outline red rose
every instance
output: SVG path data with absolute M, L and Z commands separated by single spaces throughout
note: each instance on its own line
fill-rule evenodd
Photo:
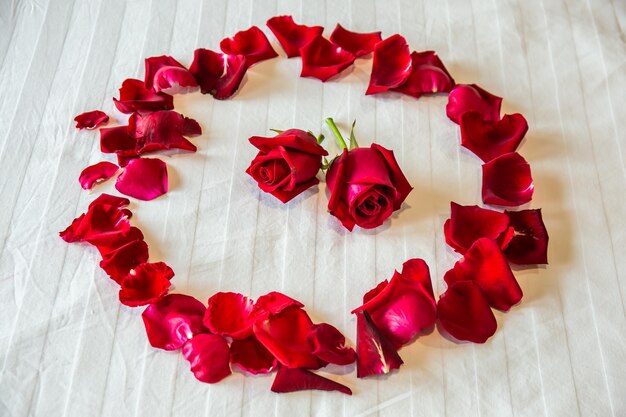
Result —
M 249 142 L 260 150 L 246 171 L 258 184 L 262 190 L 273 195 L 281 201 L 285 203 L 320 181 L 316 177 L 321 165 L 322 157 L 329 154 L 317 142 L 314 136 L 304 131 L 297 129 L 289 129 L 273 137 L 250 137 Z

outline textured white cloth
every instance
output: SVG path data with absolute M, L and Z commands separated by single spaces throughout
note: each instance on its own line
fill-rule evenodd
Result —
M 626 416 L 626 255 L 626 57 L 625 48 L 626 2 L 620 0 L 392 1 L 246 1 L 0 0 L 0 416 L 320 415 L 527 416 Z M 300 59 L 288 60 L 263 22 L 276 14 L 292 14 L 297 22 L 325 26 L 327 36 L 337 22 L 354 31 L 382 30 L 384 36 L 401 32 L 414 50 L 435 49 L 458 82 L 475 83 L 504 98 L 504 111 L 524 113 L 531 128 L 520 150 L 531 164 L 537 190 L 529 207 L 542 208 L 550 236 L 549 267 L 515 270 L 526 297 L 507 314 L 497 313 L 499 331 L 484 345 L 454 344 L 434 332 L 400 351 L 406 365 L 388 377 L 357 380 L 353 367 L 333 368 L 326 375 L 353 388 L 353 397 L 319 391 L 279 395 L 269 391 L 273 376 L 250 377 L 238 373 L 213 386 L 196 381 L 181 355 L 150 348 L 138 310 L 119 305 L 115 286 L 98 267 L 98 254 L 88 245 L 64 243 L 57 235 L 101 192 L 115 192 L 111 180 L 91 195 L 81 189 L 76 178 L 86 165 L 111 157 L 100 154 L 97 132 L 76 132 L 71 118 L 84 111 L 100 108 L 122 122 L 111 101 L 125 77 L 143 78 L 143 57 L 168 54 L 189 65 L 195 47 L 217 49 L 220 40 L 255 23 L 265 31 L 282 56 L 251 68 L 241 92 L 224 103 L 199 94 L 176 98 L 176 110 L 199 121 L 205 132 L 194 140 L 198 153 L 164 156 L 170 171 L 170 193 L 152 202 L 132 201 L 133 222 L 144 231 L 152 259 L 167 261 L 176 272 L 173 291 L 191 294 L 204 301 L 215 291 L 239 291 L 254 297 L 276 289 L 304 302 L 314 320 L 331 322 L 355 342 L 355 318 L 348 313 L 368 290 L 412 257 L 423 257 L 430 266 L 437 295 L 445 289 L 442 277 L 458 258 L 444 243 L 442 230 L 451 199 L 462 204 L 480 204 L 480 161 L 459 146 L 459 128 L 445 117 L 445 97 L 414 99 L 397 95 L 365 97 L 371 60 L 359 60 L 355 69 L 326 83 L 299 77 Z M 246 138 L 293 126 L 319 132 L 330 115 L 345 129 L 355 117 L 361 146 L 374 140 L 393 150 L 414 188 L 403 209 L 378 230 L 346 232 L 326 211 L 327 197 L 323 183 L 286 205 L 260 192 L 244 171 L 255 152 Z

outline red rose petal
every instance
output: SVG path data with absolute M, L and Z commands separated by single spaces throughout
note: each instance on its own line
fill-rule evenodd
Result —
M 162 261 L 157 263 L 143 263 L 131 270 L 127 276 L 122 280 L 119 295 L 120 302 L 125 305 L 133 307 L 154 303 L 158 301 L 167 294 L 168 289 L 171 285 L 170 281 L 174 274 L 173 270 Z
M 330 41 L 347 51 L 352 53 L 357 58 L 371 53 L 378 42 L 382 41 L 381 32 L 361 33 L 353 32 L 346 29 L 339 24 L 337 24 L 330 37 Z
M 148 246 L 144 240 L 135 240 L 103 255 L 103 259 L 100 263 L 100 267 L 115 281 L 120 284 L 132 269 L 143 263 L 147 262 L 149 255 Z
M 308 340 L 312 348 L 312 353 L 323 361 L 339 365 L 347 365 L 353 363 L 356 359 L 356 353 L 351 347 L 347 346 L 345 337 L 340 331 L 330 324 L 322 323 L 313 326 L 308 336 Z
M 509 217 L 505 214 L 497 211 L 481 208 L 475 205 L 471 206 L 463 206 L 451 201 L 451 217 L 444 223 L 444 234 L 447 243 L 459 253 L 464 254 L 478 238 L 486 237 L 497 241 L 502 249 L 507 247 L 514 233 L 513 228 L 509 227 Z
M 174 111 L 158 111 L 142 115 L 135 113 L 129 118 L 128 132 L 136 139 L 136 153 L 139 154 L 161 150 L 168 150 L 174 148 L 195 152 L 198 148 L 183 136 L 193 136 L 201 134 L 201 128 L 195 119 L 188 118 Z
M 172 57 L 163 55 L 165 56 L 150 57 L 145 59 L 145 75 L 144 84 L 147 89 L 151 89 L 157 93 L 161 92 L 168 93 L 181 93 L 194 90 L 197 86 L 197 82 L 191 73 L 181 64 Z
M 396 190 L 397 194 L 398 194 L 394 200 L 393 205 L 394 210 L 398 210 L 408 195 L 413 189 L 400 167 L 394 155 L 394 152 L 383 147 L 373 142 L 371 149 L 377 150 L 384 159 L 388 167 L 390 180 Z
M 235 340 L 234 339 L 230 347 L 230 357 L 231 363 L 236 365 L 243 370 L 255 374 L 265 374 L 270 372 L 278 366 L 278 361 L 253 335 L 245 339 Z
M 75 117 L 74 120 L 76 123 L 76 129 L 86 129 L 91 130 L 109 121 L 109 116 L 103 112 L 99 110 L 94 110 L 87 112 L 83 113 Z
M 285 51 L 288 58 L 294 57 L 300 55 L 300 49 L 314 39 L 322 34 L 324 28 L 320 26 L 309 26 L 296 24 L 291 16 L 276 16 L 269 19 L 266 23 L 268 27 L 274 34 Z
M 120 99 L 112 98 L 117 109 L 122 113 L 129 114 L 137 111 L 142 112 L 165 110 L 170 110 L 174 108 L 173 97 L 162 92 L 156 93 L 151 89 L 146 88 L 144 81 L 134 79 L 125 79 L 119 91 Z
M 111 162 L 103 161 L 89 166 L 82 171 L 79 177 L 79 182 L 84 190 L 91 190 L 97 183 L 108 180 L 110 178 L 118 171 L 119 167 Z
M 486 91 L 474 84 L 467 85 L 463 84 L 459 84 L 450 92 L 446 109 L 447 116 L 454 122 L 458 124 L 463 114 L 472 111 L 477 112 L 484 121 L 496 121 L 500 120 L 500 110 L 502 98 L 494 95 Z
M 374 94 L 390 90 L 401 85 L 407 80 L 411 73 L 412 67 L 412 61 L 408 45 L 405 39 L 400 35 L 396 34 L 376 44 L 374 49 L 372 70 L 369 85 L 365 95 Z
M 436 93 L 449 92 L 454 88 L 455 84 L 454 80 L 445 67 L 440 59 L 434 51 L 425 51 L 423 52 L 415 52 L 411 53 L 412 67 L 411 73 L 403 84 L 393 90 L 418 98 L 423 95 Z
M 166 350 L 175 350 L 180 348 L 189 340 L 200 333 L 207 332 L 202 321 L 206 309 L 202 303 L 193 297 L 181 294 L 169 294 L 164 297 L 155 303 L 149 305 L 142 314 L 142 317 L 148 338 L 151 346 Z
M 520 114 L 504 115 L 501 120 L 495 122 L 491 122 L 483 120 L 481 114 L 472 111 L 464 113 L 461 117 L 460 122 L 462 146 L 470 150 L 485 162 L 487 162 L 497 157 L 506 153 L 513 152 L 517 149 L 528 129 L 527 123 L 524 117 Z
M 257 26 L 253 26 L 245 31 L 240 31 L 232 37 L 223 39 L 220 43 L 220 49 L 225 53 L 231 55 L 244 55 L 248 66 L 251 66 L 258 62 L 279 56 L 272 47 L 264 33 Z
M 68 243 L 79 241 L 86 241 L 92 244 L 97 245 L 99 241 L 113 235 L 126 232 L 130 229 L 130 224 L 129 220 L 131 213 L 127 210 L 121 209 L 117 206 L 105 204 L 91 204 L 87 212 L 76 218 L 69 227 L 59 234 Z
M 167 168 L 165 163 L 159 159 L 145 158 L 131 160 L 123 173 L 118 176 L 115 187 L 120 193 L 142 200 L 152 200 L 166 193 L 168 189 L 168 183 Z
M 208 306 L 203 320 L 205 325 L 212 333 L 224 336 L 228 336 L 234 339 L 242 339 L 246 338 L 252 334 L 252 327 L 254 319 L 251 315 L 254 304 L 252 300 L 238 293 L 228 292 L 219 292 L 208 298 Z
M 338 391 L 348 395 L 352 395 L 352 391 L 347 387 L 329 379 L 304 369 L 291 369 L 284 366 L 280 366 L 277 373 L 271 388 L 272 391 L 278 393 L 285 393 L 306 390 Z
M 547 250 L 549 237 L 542 218 L 541 209 L 530 209 L 515 212 L 511 211 L 505 211 L 506 215 L 510 218 L 510 223 L 515 231 L 515 235 L 506 249 L 505 254 L 509 261 L 519 265 L 544 264 L 548 264 L 547 255 Z
M 490 161 L 482 166 L 483 175 L 482 186 L 482 198 L 484 203 L 505 206 L 517 206 L 527 203 L 531 201 L 534 189 L 530 166 L 522 156 L 516 152 L 504 154 Z
M 389 340 L 385 338 L 372 322 L 366 311 L 360 311 L 356 313 L 357 317 L 357 342 L 356 346 L 357 356 L 357 378 L 363 378 L 372 375 L 380 375 L 389 373 L 394 369 L 398 369 L 403 363 L 396 349 Z
M 438 319 L 443 329 L 458 340 L 469 341 L 477 343 L 483 343 L 494 334 L 497 328 L 497 322 L 481 290 L 477 285 L 470 281 L 459 281 L 450 286 L 445 293 L 442 294 L 437 305 Z
M 470 280 L 479 286 L 490 306 L 503 311 L 507 311 L 514 305 L 520 302 L 523 295 L 522 291 L 512 272 L 508 262 L 497 243 L 489 238 L 480 238 L 469 248 L 462 259 L 455 263 L 454 267 L 445 274 L 444 279 L 449 286 L 459 281 Z
M 246 72 L 248 66 L 245 56 L 241 55 L 228 55 L 205 49 L 198 49 L 194 51 L 194 60 L 190 66 L 190 70 L 198 82 L 203 94 L 211 94 L 218 99 L 225 99 L 230 97 L 237 91 Z
M 119 208 L 125 207 L 130 204 L 130 200 L 124 197 L 114 196 L 106 193 L 102 193 L 95 199 L 90 203 L 89 208 L 95 205 L 99 205 L 101 204 L 113 206 Z
M 300 53 L 302 57 L 302 64 L 301 77 L 315 77 L 323 82 L 336 75 L 353 64 L 355 57 L 352 53 L 348 52 L 321 36 L 318 36 L 301 48 Z
M 258 298 L 254 306 L 252 315 L 256 317 L 265 317 L 269 315 L 273 315 L 278 314 L 288 307 L 304 307 L 304 305 L 298 301 L 287 296 L 279 292 L 270 292 Z
M 229 348 L 228 344 L 223 337 L 205 333 L 201 333 L 194 336 L 184 344 L 182 352 L 184 357 L 190 362 L 191 370 L 196 378 L 201 381 L 207 383 L 216 383 L 220 381 L 231 374 L 229 363 Z
M 100 134 L 100 150 L 104 153 L 117 153 L 118 155 L 133 156 L 137 155 L 136 148 L 137 144 L 137 140 L 130 134 L 128 126 L 115 126 L 117 127 L 106 128 L 102 128 L 99 130 Z

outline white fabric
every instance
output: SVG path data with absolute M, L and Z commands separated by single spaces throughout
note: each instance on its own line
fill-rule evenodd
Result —
M 279 415 L 622 416 L 626 415 L 626 297 L 626 83 L 625 46 L 626 2 L 619 0 L 393 1 L 246 1 L 0 0 L 0 416 L 120 416 Z M 355 341 L 355 318 L 349 314 L 365 291 L 392 274 L 407 258 L 422 257 L 430 266 L 437 295 L 446 288 L 441 278 L 458 257 L 444 243 L 442 230 L 451 199 L 462 204 L 480 203 L 480 161 L 459 146 L 459 129 L 445 117 L 445 97 L 414 99 L 397 95 L 364 97 L 371 62 L 359 60 L 355 69 L 327 83 L 299 78 L 300 59 L 287 60 L 263 22 L 276 14 L 292 14 L 299 23 L 325 25 L 327 35 L 338 21 L 351 30 L 403 34 L 415 50 L 435 49 L 459 83 L 473 82 L 504 98 L 504 111 L 524 113 L 531 128 L 520 151 L 531 164 L 537 189 L 530 207 L 541 207 L 550 235 L 549 267 L 515 270 L 526 297 L 507 314 L 497 313 L 499 331 L 485 345 L 453 344 L 434 332 L 400 351 L 406 365 L 388 377 L 357 380 L 353 367 L 331 369 L 325 374 L 353 388 L 353 397 L 319 391 L 279 395 L 269 391 L 273 376 L 250 377 L 238 373 L 213 386 L 196 381 L 181 355 L 153 349 L 147 343 L 139 310 L 119 306 L 116 287 L 99 268 L 97 252 L 87 245 L 63 243 L 57 235 L 101 192 L 115 192 L 112 180 L 90 195 L 79 187 L 77 176 L 86 165 L 111 157 L 99 153 L 97 132 L 76 132 L 71 118 L 84 111 L 100 108 L 122 122 L 111 101 L 125 77 L 143 78 L 143 57 L 168 54 L 189 65 L 195 47 L 218 48 L 219 40 L 256 23 L 266 32 L 283 57 L 253 67 L 236 98 L 222 102 L 198 94 L 176 99 L 176 110 L 199 121 L 205 133 L 195 140 L 199 153 L 164 156 L 170 171 L 170 193 L 152 202 L 133 201 L 131 209 L 150 246 L 151 260 L 166 260 L 176 272 L 173 291 L 191 294 L 204 301 L 215 291 L 239 291 L 254 297 L 278 289 L 304 302 L 314 320 L 331 322 Z M 327 133 L 321 121 L 332 115 L 345 130 L 354 118 L 362 146 L 374 140 L 393 150 L 415 188 L 402 210 L 378 230 L 347 233 L 326 211 L 327 197 L 323 183 L 286 205 L 260 192 L 244 171 L 255 152 L 246 138 L 270 133 L 267 129 L 297 127 Z

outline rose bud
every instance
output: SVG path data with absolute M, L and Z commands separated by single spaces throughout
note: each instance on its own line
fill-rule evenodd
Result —
M 401 170 L 394 156 L 393 152 L 377 144 L 372 144 L 370 148 L 359 148 L 352 131 L 350 135 L 350 150 L 346 144 L 331 118 L 326 120 L 335 135 L 343 153 L 333 160 L 326 174 L 326 181 L 331 194 L 328 206 L 329 212 L 340 220 L 343 225 L 350 231 L 357 225 L 366 229 L 370 229 L 380 226 L 394 211 L 398 210 L 412 189 L 408 181 Z
M 264 137 L 254 136 L 249 139 L 250 143 L 260 150 L 246 171 L 258 184 L 260 189 L 273 195 L 282 202 L 286 203 L 307 189 L 319 183 L 316 176 L 321 166 L 322 157 L 328 155 L 327 151 L 318 144 L 318 140 L 310 133 L 297 129 L 291 129 L 280 132 L 276 137 Z

